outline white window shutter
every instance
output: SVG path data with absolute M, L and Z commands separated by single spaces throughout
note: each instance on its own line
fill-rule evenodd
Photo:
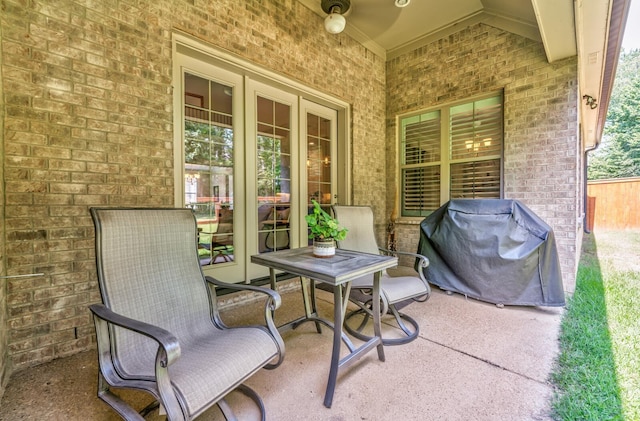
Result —
M 450 127 L 450 198 L 500 198 L 500 163 L 502 152 L 503 138 L 502 117 L 502 97 L 493 97 L 457 106 L 451 108 Z
M 408 118 L 402 121 L 402 201 L 403 215 L 410 216 L 420 216 L 439 207 L 440 197 L 440 176 L 441 142 L 440 113 L 436 111 Z

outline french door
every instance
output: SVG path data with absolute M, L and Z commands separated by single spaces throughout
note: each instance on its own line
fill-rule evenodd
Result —
M 306 181 L 306 196 L 302 202 L 301 213 L 305 215 L 310 212 L 314 201 L 318 202 L 324 210 L 330 213 L 330 205 L 336 203 L 338 199 L 337 186 L 338 175 L 336 162 L 337 156 L 337 111 L 303 99 L 301 103 L 300 117 L 301 121 L 301 142 L 303 149 L 302 154 L 305 158 L 305 163 L 300 174 L 300 179 Z M 301 241 L 301 245 L 311 244 L 305 229 Z
M 336 200 L 338 181 L 336 166 L 337 158 L 337 111 L 304 99 L 301 95 L 195 60 L 184 58 L 182 68 L 180 164 L 182 171 L 179 199 L 184 206 L 194 209 L 199 231 L 198 250 L 203 271 L 227 282 L 246 282 L 269 274 L 267 269 L 250 263 L 250 255 L 308 245 L 307 227 L 304 217 L 309 211 L 313 199 L 328 209 Z
M 298 177 L 299 153 L 298 96 L 248 78 L 247 83 L 246 103 L 251 105 L 246 108 L 246 127 L 247 131 L 246 166 L 245 171 L 247 178 L 246 186 L 248 235 L 246 239 L 246 248 L 249 254 L 264 253 L 298 246 L 297 235 L 300 228 L 300 218 L 296 210 L 300 199 L 300 185 Z M 251 279 L 269 274 L 265 267 L 248 263 L 247 268 L 247 277 Z

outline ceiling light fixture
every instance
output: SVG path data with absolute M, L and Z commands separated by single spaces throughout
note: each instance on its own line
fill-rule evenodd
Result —
M 324 22 L 325 29 L 332 34 L 337 34 L 343 31 L 346 25 L 346 20 L 343 14 L 347 12 L 350 7 L 350 0 L 321 0 L 321 7 L 324 12 L 328 14 Z
M 409 4 L 411 0 L 395 0 L 394 4 L 396 5 L 394 6 L 401 8 L 405 7 Z

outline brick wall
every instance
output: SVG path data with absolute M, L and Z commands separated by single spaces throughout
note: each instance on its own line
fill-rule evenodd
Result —
M 384 62 L 344 34 L 333 36 L 323 30 L 322 19 L 295 0 L 218 0 L 209 2 L 182 0 L 86 2 L 82 1 L 36 2 L 4 0 L 1 18 L 2 41 L 0 81 L 5 93 L 4 156 L 6 191 L 6 272 L 11 275 L 40 273 L 44 276 L 9 279 L 6 285 L 6 297 L 0 291 L 0 303 L 7 300 L 7 320 L 0 324 L 0 351 L 7 349 L 13 366 L 16 370 L 93 347 L 93 327 L 87 305 L 99 301 L 94 264 L 93 226 L 87 209 L 91 206 L 172 206 L 174 195 L 171 31 L 181 31 L 352 104 L 353 203 L 384 203 L 385 185 Z M 380 219 L 385 212 L 384 205 L 375 209 Z
M 7 274 L 3 263 L 0 266 L 0 400 L 3 396 L 5 386 L 9 376 L 8 351 L 8 336 L 7 313 L 6 290 L 6 280 L 3 275 Z M 5 251 L 4 212 L 4 189 L 3 176 L 4 166 L 0 164 L 0 262 L 4 263 Z M 4 133 L 4 103 L 3 86 L 0 82 L 0 133 Z M 4 157 L 4 142 L 0 140 L 0 157 Z M 0 47 L 2 44 L 2 30 L 0 30 Z M 0 53 L 0 69 L 2 66 L 2 56 Z
M 501 88 L 505 89 L 505 196 L 521 199 L 555 227 L 566 279 L 575 263 L 576 163 L 575 59 L 549 65 L 540 44 L 480 24 L 390 61 L 385 71 L 385 62 L 345 35 L 329 35 L 322 28 L 322 19 L 295 0 L 219 0 L 208 2 L 182 0 L 86 2 L 29 2 L 7 0 L 3 1 L 0 85 L 4 91 L 4 150 L 6 274 L 40 273 L 44 276 L 9 279 L 0 289 L 0 307 L 6 299 L 6 321 L 0 324 L 0 355 L 6 349 L 16 370 L 93 347 L 93 328 L 87 306 L 98 300 L 93 251 L 93 227 L 87 210 L 91 206 L 170 206 L 174 205 L 171 32 L 184 32 L 252 62 L 351 103 L 352 203 L 373 205 L 381 241 L 393 198 L 395 165 L 394 115 Z M 402 225 L 399 229 L 399 248 L 414 251 L 417 243 L 416 226 Z M 0 370 L 8 364 L 2 357 Z
M 581 211 L 579 189 L 581 182 L 579 146 L 577 134 L 577 66 L 575 57 L 551 64 L 547 62 L 542 44 L 521 37 L 483 24 L 478 24 L 387 62 L 387 160 L 389 174 L 395 174 L 397 157 L 395 115 L 431 107 L 500 89 L 504 90 L 505 145 L 504 150 L 504 197 L 521 200 L 553 228 L 557 241 L 565 285 L 574 283 L 577 264 L 578 243 L 577 234 L 577 221 Z M 398 227 L 399 250 L 416 251 L 419 234 L 418 220 L 402 222 Z M 392 176 L 387 183 L 388 215 L 393 202 L 394 181 Z

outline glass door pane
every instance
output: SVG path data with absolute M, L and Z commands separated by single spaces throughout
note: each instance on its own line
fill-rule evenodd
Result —
M 335 202 L 336 197 L 335 190 L 336 177 L 335 160 L 336 156 L 335 127 L 336 117 L 319 115 L 314 111 L 310 111 L 307 107 L 306 118 L 306 147 L 307 151 L 306 160 L 307 198 L 307 213 L 312 212 L 313 201 L 320 203 L 322 208 L 329 213 L 331 204 Z M 309 245 L 313 241 L 308 240 Z
M 290 224 L 292 193 L 292 172 L 291 131 L 292 111 L 290 106 L 262 96 L 257 96 L 257 128 L 256 143 L 257 153 L 256 168 L 257 190 L 257 202 L 256 220 L 258 232 L 258 252 L 262 253 L 291 248 L 291 228 Z
M 185 205 L 193 209 L 196 215 L 199 234 L 198 250 L 201 266 L 220 265 L 235 261 L 236 240 L 234 234 L 234 136 L 232 107 L 233 87 L 189 73 L 184 73 L 184 183 Z

